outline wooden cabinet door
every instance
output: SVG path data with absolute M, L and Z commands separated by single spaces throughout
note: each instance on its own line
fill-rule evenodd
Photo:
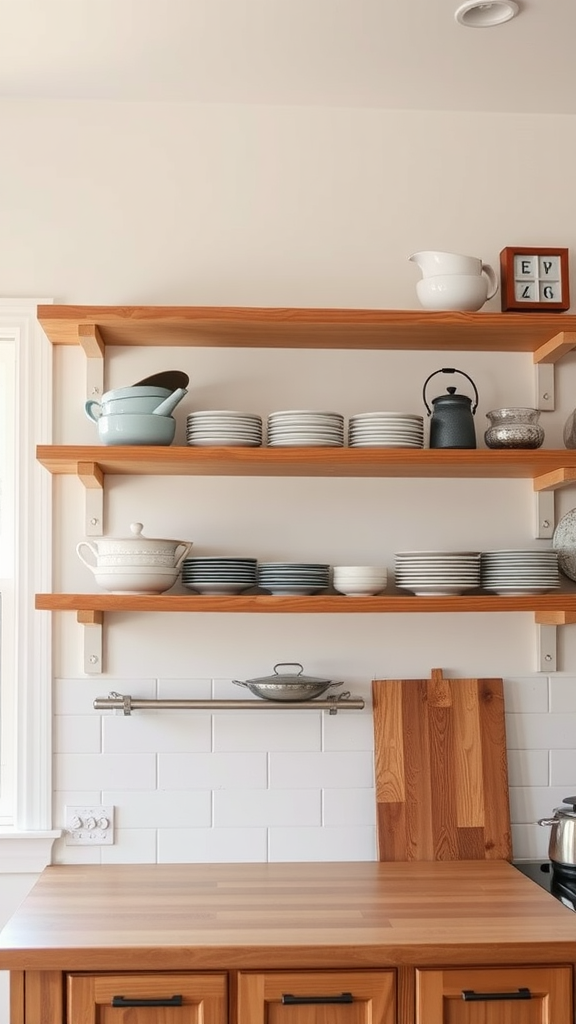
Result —
M 196 974 L 163 972 L 156 974 L 151 973 L 85 974 L 76 973 L 67 975 L 67 1021 L 71 1024 L 228 1024 L 227 976 L 223 974 Z
M 237 1024 L 396 1024 L 395 971 L 290 971 L 284 972 L 240 973 L 238 980 Z
M 416 978 L 416 1024 L 573 1024 L 572 997 L 572 967 L 526 967 L 514 968 L 493 968 L 445 970 L 418 970 Z

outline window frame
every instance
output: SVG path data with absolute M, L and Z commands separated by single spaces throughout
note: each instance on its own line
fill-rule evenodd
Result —
M 7 709 L 14 732 L 11 772 L 12 780 L 9 818 L 4 801 L 0 831 L 0 872 L 41 870 L 49 861 L 52 841 L 62 833 L 52 829 L 52 665 L 50 616 L 35 610 L 34 593 L 51 590 L 52 482 L 50 476 L 35 459 L 36 444 L 51 443 L 52 423 L 52 348 L 37 319 L 37 304 L 49 304 L 54 300 L 26 298 L 18 299 L 0 298 L 0 340 L 14 344 L 15 361 L 14 456 L 14 634 L 15 638 L 12 706 Z

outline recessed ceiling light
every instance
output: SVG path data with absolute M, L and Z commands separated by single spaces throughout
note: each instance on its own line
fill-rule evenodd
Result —
M 519 12 L 519 5 L 513 0 L 468 0 L 456 9 L 455 16 L 456 20 L 461 24 L 467 27 L 489 27 L 501 24 L 515 17 Z

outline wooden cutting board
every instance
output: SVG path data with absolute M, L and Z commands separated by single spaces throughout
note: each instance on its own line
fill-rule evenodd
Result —
M 378 853 L 380 861 L 512 859 L 503 686 L 502 679 L 445 679 L 441 669 L 433 669 L 431 679 L 373 680 L 372 685 L 374 723 Z

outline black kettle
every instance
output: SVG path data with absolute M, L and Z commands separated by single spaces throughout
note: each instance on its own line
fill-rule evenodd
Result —
M 473 417 L 478 405 L 478 392 L 472 379 L 464 372 L 454 368 L 442 368 L 429 375 L 423 387 L 423 400 L 429 416 L 431 416 L 429 448 L 476 449 L 475 425 Z M 432 399 L 433 413 L 426 400 L 426 388 L 430 380 L 438 373 L 451 374 L 458 373 L 466 377 L 474 389 L 475 401 L 473 405 L 470 397 L 457 393 L 455 387 L 447 387 L 447 393 Z

